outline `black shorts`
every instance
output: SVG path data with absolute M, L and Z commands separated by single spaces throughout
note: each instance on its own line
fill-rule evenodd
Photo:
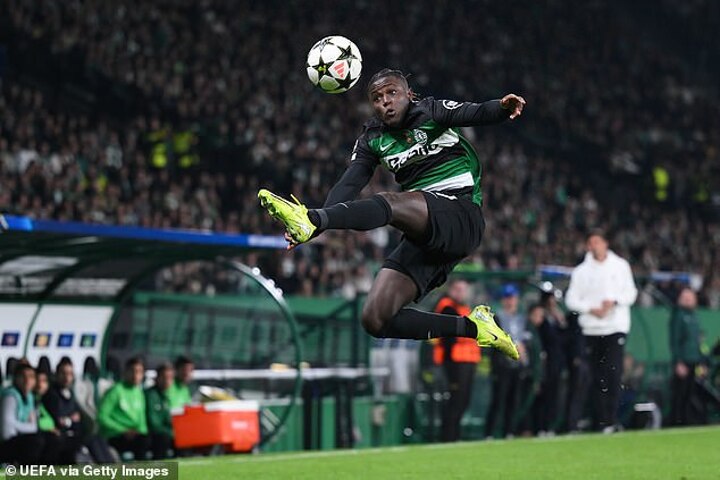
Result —
M 423 192 L 428 206 L 429 223 L 427 241 L 419 243 L 410 240 L 404 236 L 400 243 L 384 262 L 383 267 L 395 270 L 405 274 L 412 278 L 418 287 L 417 301 L 446 281 L 448 275 L 461 260 L 468 256 L 480 245 L 485 225 L 480 207 L 471 201 L 469 197 L 456 197 L 430 192 Z

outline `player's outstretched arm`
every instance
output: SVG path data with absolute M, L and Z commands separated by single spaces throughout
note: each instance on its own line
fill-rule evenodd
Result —
M 454 127 L 479 126 L 497 124 L 509 119 L 514 119 L 521 115 L 526 103 L 523 97 L 515 94 L 509 94 L 500 99 L 487 101 L 482 103 L 466 102 L 460 102 L 449 100 L 433 100 L 430 108 L 434 120 L 443 126 Z
M 350 164 L 340 179 L 331 189 L 324 204 L 324 208 L 340 203 L 356 199 L 359 194 L 362 190 L 369 182 L 378 163 L 378 159 L 369 148 L 365 134 L 363 134 L 356 140 L 350 159 Z
M 324 204 L 324 208 L 350 200 L 354 200 L 369 182 L 374 172 L 374 168 L 362 162 L 355 161 L 348 167 L 339 180 L 331 189 Z

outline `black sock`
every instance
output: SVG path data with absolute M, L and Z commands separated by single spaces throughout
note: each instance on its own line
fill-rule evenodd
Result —
M 477 332 L 475 324 L 465 317 L 461 316 L 449 315 L 422 311 L 411 308 L 402 308 L 385 326 L 378 337 L 385 338 L 395 338 L 424 340 L 432 338 L 449 337 L 463 337 L 476 338 Z
M 313 224 L 321 230 L 332 229 L 371 230 L 386 225 L 390 222 L 392 213 L 390 206 L 382 196 L 374 195 L 367 199 L 340 203 L 327 208 L 308 210 L 308 217 Z

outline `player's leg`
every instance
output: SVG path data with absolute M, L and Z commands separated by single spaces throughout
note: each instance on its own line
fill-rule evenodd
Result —
M 375 337 L 382 338 L 423 339 L 460 336 L 464 337 L 475 338 L 477 334 L 477 330 L 474 324 L 465 317 L 440 314 L 422 311 L 405 307 L 418 297 L 418 288 L 414 280 L 406 274 L 392 268 L 382 268 L 376 277 L 365 302 L 361 318 L 362 324 L 366 331 Z
M 389 224 L 401 230 L 410 238 L 420 240 L 425 236 L 428 228 L 428 209 L 423 193 L 417 192 L 382 193 L 364 199 L 345 202 L 325 208 L 309 210 L 297 200 L 293 203 L 263 189 L 258 194 L 262 206 L 275 218 L 284 224 L 288 233 L 296 243 L 306 242 L 320 231 L 336 229 L 365 231 L 381 227 Z
M 322 209 L 309 210 L 308 215 L 313 224 L 321 230 L 334 229 L 371 230 L 388 224 L 400 230 L 411 239 L 421 241 L 428 231 L 428 208 L 423 192 L 386 192 L 377 194 L 365 199 L 342 203 Z
M 619 406 L 621 389 L 624 355 L 625 335 L 619 333 L 604 337 L 606 355 L 603 363 L 604 367 L 604 375 L 606 382 L 605 386 L 606 390 L 603 396 L 604 401 L 603 410 L 603 421 L 604 427 L 610 431 L 616 428 L 617 424 L 617 411 Z
M 403 307 L 412 300 L 416 300 L 442 284 L 458 262 L 477 248 L 481 241 L 484 225 L 480 209 L 470 200 L 426 192 L 408 192 L 395 194 L 382 194 L 382 198 L 392 207 L 392 225 L 402 230 L 406 237 L 385 262 L 384 267 L 404 275 L 408 286 L 410 279 L 415 285 L 414 296 L 407 292 L 403 298 Z M 404 308 L 400 309 L 385 297 L 395 297 L 393 274 L 387 273 L 382 276 L 392 275 L 389 281 L 379 276 L 369 296 L 364 324 L 371 334 L 401 338 L 423 339 L 446 336 L 461 336 L 474 337 L 480 345 L 496 347 L 510 357 L 517 359 L 518 353 L 511 339 L 495 322 L 489 308 L 481 305 L 472 310 L 468 317 L 450 316 Z
M 488 306 L 476 307 L 468 317 L 455 317 L 404 308 L 407 304 L 443 283 L 452 267 L 479 245 L 484 223 L 479 208 L 468 200 L 462 201 L 454 197 L 417 192 L 381 193 L 366 199 L 342 203 L 327 208 L 309 210 L 298 201 L 292 203 L 263 189 L 258 194 L 262 205 L 274 217 L 284 224 L 288 233 L 296 243 L 306 242 L 319 231 L 330 229 L 370 230 L 389 224 L 401 230 L 407 238 L 415 242 L 412 261 L 400 262 L 400 268 L 382 269 L 375 281 L 367 299 L 363 314 L 363 324 L 367 331 L 376 337 L 414 339 L 425 339 L 446 336 L 466 336 L 476 338 L 481 346 L 494 346 L 513 358 L 518 359 L 517 350 L 507 334 L 497 326 Z M 419 263 L 424 275 L 421 279 L 408 275 L 414 263 Z M 435 211 L 435 221 L 430 217 Z M 404 246 L 410 245 L 407 239 Z M 431 239 L 437 240 L 433 245 Z

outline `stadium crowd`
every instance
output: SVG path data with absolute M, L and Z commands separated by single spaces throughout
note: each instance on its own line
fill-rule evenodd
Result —
M 99 382 L 92 372 L 85 372 L 85 378 L 76 379 L 72 361 L 66 357 L 59 361 L 54 372 L 49 372 L 49 364 L 43 363 L 34 369 L 26 359 L 16 360 L 9 372 L 9 383 L 0 393 L 0 463 L 29 464 L 69 464 L 90 462 L 105 463 L 120 461 L 169 458 L 176 455 L 171 410 L 191 403 L 192 397 L 190 388 L 194 367 L 192 360 L 181 356 L 173 363 L 163 363 L 156 368 L 154 384 L 145 388 L 145 365 L 139 357 L 130 358 L 125 363 L 121 378 L 115 383 Z M 97 395 L 99 402 L 95 405 L 94 400 Z
M 159 1 L 55 2 L 7 0 L 0 7 L 0 210 L 43 218 L 141 226 L 205 229 L 228 232 L 279 233 L 258 208 L 255 195 L 260 186 L 295 195 L 310 205 L 319 205 L 343 169 L 361 124 L 370 114 L 361 86 L 340 97 L 313 92 L 302 67 L 307 49 L 324 34 L 340 32 L 357 41 L 365 58 L 365 74 L 387 64 L 412 72 L 411 83 L 419 92 L 449 98 L 483 100 L 514 90 L 529 99 L 527 115 L 512 129 L 492 128 L 467 132 L 484 162 L 486 237 L 474 261 L 489 269 L 533 268 L 541 264 L 575 265 L 584 252 L 584 234 L 596 226 L 611 232 L 611 243 L 640 276 L 656 270 L 691 271 L 703 275 L 700 303 L 720 309 L 720 119 L 717 115 L 718 50 L 687 29 L 687 41 L 670 45 L 661 22 L 677 8 L 687 24 L 701 24 L 705 10 L 715 12 L 706 0 L 676 6 L 670 1 L 640 24 L 634 7 L 597 3 L 473 1 L 429 8 L 422 2 L 358 2 L 339 12 L 329 0 L 308 7 L 302 2 Z M 243 261 L 259 265 L 289 293 L 351 296 L 367 288 L 370 273 L 397 240 L 396 232 L 382 230 L 369 233 L 326 235 L 292 254 L 248 255 Z M 198 268 L 188 267 L 184 282 L 158 280 L 163 289 L 183 290 L 197 284 Z M 387 173 L 374 177 L 369 193 L 396 188 Z

